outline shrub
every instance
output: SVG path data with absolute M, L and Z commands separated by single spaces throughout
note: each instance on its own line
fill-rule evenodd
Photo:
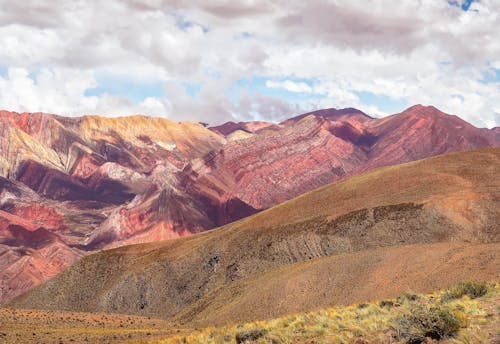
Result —
M 257 328 L 256 329 L 246 330 L 241 331 L 237 333 L 235 337 L 236 341 L 238 344 L 247 342 L 248 341 L 253 341 L 258 339 L 266 335 L 268 330 Z
M 405 301 L 410 302 L 417 301 L 419 297 L 417 295 L 405 292 L 399 296 L 398 296 L 396 301 L 401 304 L 405 302 Z
M 430 338 L 440 340 L 440 339 L 452 336 L 457 333 L 461 325 L 460 319 L 453 313 L 449 310 L 437 307 L 430 307 L 421 305 L 411 309 L 410 314 L 401 316 L 395 319 L 395 329 L 398 337 L 405 340 L 407 344 L 415 344 L 422 343 L 426 338 Z
M 442 296 L 441 301 L 443 302 L 447 302 L 452 300 L 461 298 L 466 295 L 473 299 L 484 296 L 488 291 L 488 285 L 484 282 L 461 282 L 451 288 Z
M 390 308 L 394 306 L 394 302 L 390 300 L 383 300 L 379 302 L 379 306 L 382 308 Z

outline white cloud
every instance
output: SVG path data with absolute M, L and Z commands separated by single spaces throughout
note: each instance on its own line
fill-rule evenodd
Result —
M 166 115 L 178 120 L 201 120 L 214 123 L 235 118 L 279 118 L 279 111 L 296 112 L 322 106 L 355 106 L 372 114 L 386 115 L 378 106 L 360 101 L 358 92 L 368 92 L 395 100 L 436 105 L 444 111 L 459 115 L 479 126 L 500 125 L 500 81 L 481 83 L 484 74 L 500 66 L 500 4 L 495 0 L 475 1 L 467 13 L 445 1 L 419 1 L 375 0 L 370 2 L 355 0 L 284 2 L 274 0 L 201 2 L 186 0 L 71 1 L 57 0 L 49 2 L 0 0 L 0 69 L 7 71 L 0 79 L 0 107 L 20 111 L 44 111 L 70 115 L 88 113 L 121 114 L 142 112 L 153 115 Z M 141 101 L 104 93 L 97 96 L 86 96 L 86 90 L 94 88 L 103 75 L 110 79 L 164 84 L 165 97 L 146 95 Z M 226 94 L 238 79 L 268 79 L 266 86 L 311 95 L 312 100 L 278 99 L 266 96 L 266 89 L 243 92 L 237 100 Z M 201 89 L 194 98 L 181 87 L 183 83 L 199 84 Z
M 0 78 L 0 96 L 3 108 L 22 111 L 29 111 L 33 109 L 45 112 L 50 112 L 57 109 L 61 113 L 73 113 L 72 109 L 81 108 L 90 108 L 97 102 L 97 98 L 93 97 L 84 97 L 83 92 L 88 88 L 95 87 L 95 80 L 90 72 L 85 72 L 74 70 L 57 70 L 44 69 L 40 70 L 36 75 L 30 75 L 28 70 L 23 68 L 9 68 L 6 78 Z
M 126 115 L 138 113 L 147 113 L 151 115 L 164 116 L 170 113 L 170 105 L 167 101 L 149 97 L 139 103 L 135 104 L 126 98 L 113 96 L 106 94 L 99 97 L 86 95 L 85 91 L 96 86 L 96 81 L 92 72 L 72 69 L 41 69 L 37 74 L 31 75 L 25 68 L 9 68 L 6 77 L 0 77 L 0 96 L 2 108 L 13 111 L 23 112 L 34 111 L 53 113 L 70 116 L 95 113 L 112 116 Z
M 280 81 L 282 82 L 277 81 L 267 80 L 265 85 L 269 88 L 282 88 L 286 90 L 291 92 L 302 93 L 311 93 L 312 89 L 307 83 L 303 82 L 295 82 L 290 80 Z

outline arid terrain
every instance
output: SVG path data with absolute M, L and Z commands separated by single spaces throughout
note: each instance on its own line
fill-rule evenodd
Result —
M 382 168 L 333 183 L 260 213 L 215 230 L 180 239 L 147 244 L 133 245 L 104 251 L 85 257 L 68 269 L 42 285 L 10 302 L 10 307 L 89 312 L 108 312 L 165 318 L 185 324 L 208 325 L 275 317 L 325 306 L 346 305 L 354 302 L 394 297 L 409 288 L 422 293 L 445 287 L 464 279 L 496 281 L 500 278 L 499 233 L 498 212 L 500 149 L 485 149 L 476 151 L 449 154 L 410 163 Z
M 199 328 L 187 327 L 159 319 L 99 313 L 78 313 L 30 310 L 0 309 L 0 340 L 8 344 L 15 343 L 155 343 L 169 344 L 186 343 L 266 343 L 270 342 L 283 343 L 404 343 L 425 333 L 427 328 L 417 326 L 436 315 L 445 316 L 435 324 L 440 331 L 433 334 L 443 337 L 440 343 L 496 343 L 499 339 L 500 313 L 498 306 L 500 299 L 500 286 L 496 284 L 473 283 L 467 282 L 428 294 L 417 294 L 407 291 L 393 298 L 369 302 L 358 302 L 348 306 L 329 308 L 320 308 L 304 313 L 291 313 L 279 318 L 242 323 L 234 322 L 231 325 Z M 408 321 L 416 321 L 416 327 L 408 328 Z
M 380 119 L 373 118 L 356 109 L 326 109 L 298 116 L 279 123 L 261 122 L 228 123 L 210 129 L 197 122 L 178 123 L 163 119 L 138 116 L 111 118 L 92 116 L 70 118 L 47 114 L 0 112 L 0 301 L 6 301 L 54 276 L 84 256 L 106 248 L 177 238 L 211 229 L 254 214 L 319 187 L 374 168 L 412 161 L 449 152 L 500 146 L 500 131 L 476 128 L 455 116 L 444 114 L 435 108 L 417 105 L 395 115 Z M 379 198 L 377 190 L 366 193 L 367 204 L 353 204 L 348 193 L 334 201 L 343 205 L 332 216 L 352 210 L 389 204 Z M 273 217 L 255 217 L 252 221 L 263 219 L 271 224 L 282 224 L 301 217 L 307 207 L 300 207 L 283 218 L 276 209 Z M 448 197 L 447 201 L 465 207 L 474 199 L 454 200 Z M 394 186 L 398 190 L 406 186 L 401 177 Z M 459 190 L 463 184 L 458 175 L 454 189 Z M 446 207 L 436 194 L 433 203 Z M 461 223 L 472 219 L 465 217 L 452 219 Z M 320 216 L 325 205 L 317 204 Z M 428 182 L 434 182 L 432 175 L 427 175 Z
M 83 313 L 57 312 L 33 310 L 16 310 L 0 308 L 0 343 L 17 343 L 21 344 L 36 343 L 81 343 L 122 342 L 126 341 L 133 342 L 154 338 L 176 335 L 190 332 L 164 320 L 133 316 L 98 313 Z

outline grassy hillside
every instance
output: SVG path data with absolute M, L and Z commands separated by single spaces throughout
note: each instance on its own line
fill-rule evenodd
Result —
M 352 343 L 360 344 L 375 343 L 418 343 L 423 342 L 436 343 L 430 339 L 444 340 L 448 343 L 496 343 L 500 338 L 500 284 L 470 283 L 463 283 L 446 290 L 437 291 L 431 294 L 422 294 L 404 293 L 396 298 L 367 303 L 359 303 L 344 307 L 330 308 L 292 315 L 271 320 L 246 323 L 221 327 L 209 327 L 187 335 L 183 334 L 154 341 L 163 344 L 186 343 L 241 343 L 245 342 L 258 343 Z

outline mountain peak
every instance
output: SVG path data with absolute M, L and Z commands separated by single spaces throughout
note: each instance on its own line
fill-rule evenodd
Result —
M 437 108 L 431 105 L 428 105 L 416 104 L 404 110 L 402 113 L 406 113 L 409 112 L 413 113 L 432 114 L 446 114 Z
M 332 121 L 355 121 L 361 123 L 363 123 L 373 119 L 373 118 L 360 110 L 355 108 L 344 108 L 340 109 L 332 108 L 323 109 L 317 110 L 296 116 L 279 123 L 284 125 L 293 124 L 299 121 L 305 117 L 312 116 L 326 119 Z

